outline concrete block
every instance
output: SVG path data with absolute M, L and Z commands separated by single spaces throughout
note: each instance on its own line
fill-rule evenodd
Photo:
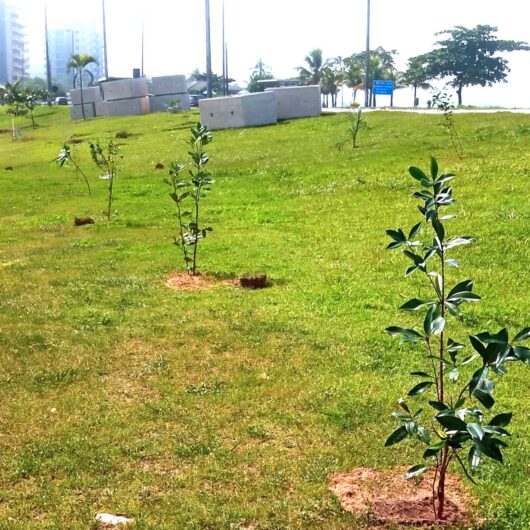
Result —
M 258 93 L 238 96 L 204 99 L 199 101 L 199 106 L 201 118 L 201 123 L 212 130 L 271 124 L 276 123 L 277 119 L 276 105 L 274 94 L 270 93 Z
M 103 99 L 106 101 L 111 101 L 125 99 L 146 97 L 148 94 L 148 90 L 146 78 L 138 78 L 136 79 L 127 79 L 105 82 L 101 84 L 103 95 Z
M 145 97 L 132 98 L 107 101 L 103 102 L 105 103 L 104 109 L 107 111 L 105 115 L 114 116 L 139 115 L 150 113 L 149 99 L 146 95 Z
M 148 85 L 149 93 L 153 95 L 168 95 L 184 93 L 187 91 L 186 82 L 186 77 L 183 75 L 174 75 L 170 76 L 161 76 L 152 78 Z
M 304 86 L 267 88 L 265 92 L 275 93 L 278 119 L 286 119 L 304 117 L 316 117 L 321 115 L 321 94 L 319 85 L 314 85 L 310 86 Z
M 104 116 L 108 115 L 108 102 L 102 100 L 94 103 L 96 116 Z
M 187 93 L 179 93 L 181 94 L 161 95 L 157 95 L 149 96 L 150 106 L 150 112 L 163 112 L 167 111 L 170 104 L 178 100 L 179 104 L 180 110 L 185 111 L 190 110 L 191 106 L 190 98 Z
M 89 87 L 83 88 L 83 103 L 94 103 L 102 100 L 101 90 L 99 86 Z M 73 105 L 81 105 L 81 89 L 71 89 L 70 94 L 71 100 Z
M 255 126 L 277 123 L 277 113 L 275 95 L 272 93 L 264 93 L 249 94 L 241 96 L 243 110 L 245 123 L 245 126 Z
M 76 120 L 83 119 L 82 109 L 81 105 L 72 105 L 70 110 L 71 114 L 71 119 Z M 83 106 L 84 108 L 85 118 L 93 118 L 96 116 L 95 111 L 95 103 L 85 103 Z

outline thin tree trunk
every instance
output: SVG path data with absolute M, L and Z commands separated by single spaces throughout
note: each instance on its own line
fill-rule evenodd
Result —
M 414 101 L 413 106 L 416 107 L 417 107 L 417 85 L 414 85 Z
M 86 119 L 85 114 L 84 107 L 83 88 L 82 75 L 82 71 L 80 68 L 79 72 L 80 88 L 80 95 L 82 111 L 82 117 L 84 121 Z
M 460 85 L 457 90 L 458 104 L 459 108 L 462 104 L 462 88 L 464 88 Z

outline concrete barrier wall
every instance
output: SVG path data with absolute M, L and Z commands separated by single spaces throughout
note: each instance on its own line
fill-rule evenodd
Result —
M 321 93 L 319 85 L 311 85 L 311 86 L 267 88 L 265 92 L 275 94 L 276 100 L 278 119 L 285 119 L 305 117 L 316 117 L 321 115 Z
M 245 125 L 248 126 L 256 126 L 260 125 L 273 124 L 277 122 L 277 112 L 275 94 L 263 92 L 241 96 Z
M 148 95 L 148 88 L 146 78 L 137 78 L 135 79 L 127 79 L 105 82 L 101 84 L 103 95 L 103 99 L 107 101 L 144 97 Z
M 89 87 L 83 88 L 83 103 L 94 103 L 102 100 L 101 90 L 99 86 Z M 81 89 L 71 89 L 70 94 L 71 100 L 73 105 L 81 105 Z
M 96 116 L 107 116 L 108 112 L 107 101 L 102 100 L 94 103 Z
M 83 119 L 82 109 L 81 105 L 72 105 L 70 109 L 71 115 L 71 119 L 76 120 Z M 85 118 L 93 118 L 96 116 L 95 109 L 95 103 L 85 103 L 83 106 L 84 108 Z
M 191 106 L 190 98 L 187 93 L 175 93 L 177 94 L 163 95 L 155 95 L 149 96 L 150 108 L 150 112 L 162 112 L 167 111 L 170 104 L 178 100 L 179 104 L 180 110 L 185 111 L 190 110 Z
M 165 76 L 153 77 L 148 84 L 149 93 L 153 95 L 164 95 L 181 94 L 187 92 L 186 81 L 186 77 L 183 75 L 174 75 L 170 76 Z
M 199 106 L 201 118 L 201 123 L 206 126 L 211 130 L 273 124 L 277 122 L 277 116 L 275 98 L 273 93 L 258 93 L 239 96 L 225 97 L 199 100 Z
M 138 115 L 147 114 L 150 112 L 149 99 L 146 95 L 145 97 L 134 98 L 105 101 L 105 105 L 103 108 L 106 113 L 105 115 L 112 116 Z

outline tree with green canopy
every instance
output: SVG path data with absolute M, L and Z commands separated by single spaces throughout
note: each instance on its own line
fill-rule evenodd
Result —
M 450 77 L 449 85 L 456 89 L 458 100 L 458 106 L 462 105 L 462 89 L 467 86 L 491 86 L 498 82 L 506 82 L 506 78 L 509 71 L 507 59 L 499 55 L 503 52 L 524 51 L 530 50 L 530 48 L 526 42 L 500 39 L 496 38 L 497 27 L 486 25 L 478 25 L 474 28 L 467 28 L 459 25 L 450 30 L 445 30 L 437 33 L 437 35 L 448 35 L 448 38 L 436 42 L 437 48 L 423 56 L 427 62 L 427 69 L 431 78 L 441 78 Z

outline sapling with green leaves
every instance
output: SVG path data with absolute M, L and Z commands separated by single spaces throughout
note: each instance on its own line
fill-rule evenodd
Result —
M 197 258 L 198 244 L 213 228 L 201 226 L 200 208 L 202 199 L 206 198 L 214 181 L 206 168 L 210 158 L 205 151 L 205 146 L 209 144 L 212 140 L 211 132 L 204 126 L 199 123 L 191 129 L 191 136 L 187 143 L 191 160 L 187 165 L 176 162 L 171 163 L 169 173 L 170 177 L 163 182 L 172 187 L 170 195 L 176 206 L 176 214 L 179 227 L 179 235 L 174 239 L 174 243 L 181 248 L 187 271 L 191 275 L 197 275 Z M 184 210 L 184 201 L 192 203 L 190 210 Z M 188 175 L 184 177 L 183 172 L 188 168 Z
M 91 193 L 91 189 L 89 181 L 86 175 L 80 166 L 80 164 L 75 147 L 72 148 L 68 142 L 64 142 L 62 148 L 57 156 L 56 161 L 61 168 L 70 162 L 74 167 L 76 175 L 77 176 L 81 174 L 87 186 L 89 196 Z
M 91 143 L 90 143 L 89 147 L 92 159 L 99 169 L 105 173 L 99 178 L 108 182 L 108 196 L 107 217 L 109 221 L 111 217 L 111 213 L 113 197 L 113 190 L 114 180 L 116 176 L 118 164 L 119 160 L 123 158 L 118 144 L 117 144 L 110 138 L 103 147 L 98 139 Z
M 455 107 L 451 100 L 451 98 L 445 91 L 440 91 L 433 94 L 432 105 L 443 113 L 443 125 L 449 135 L 453 148 L 459 159 L 462 159 L 463 155 L 463 148 L 461 139 L 456 128 L 454 115 L 453 111 Z
M 401 424 L 386 440 L 387 447 L 411 437 L 425 446 L 423 457 L 426 461 L 409 469 L 406 478 L 419 476 L 430 468 L 434 468 L 433 491 L 433 508 L 437 519 L 444 520 L 445 490 L 448 467 L 453 462 L 460 466 L 468 478 L 473 481 L 472 474 L 485 457 L 503 463 L 502 449 L 507 445 L 504 440 L 509 434 L 506 428 L 512 418 L 512 413 L 504 412 L 491 416 L 491 410 L 496 403 L 493 396 L 496 380 L 506 374 L 508 362 L 521 362 L 530 364 L 530 349 L 520 343 L 530 338 L 530 328 L 526 327 L 513 336 L 504 328 L 495 333 L 485 331 L 468 336 L 472 352 L 465 353 L 466 347 L 450 330 L 451 318 L 459 319 L 463 304 L 480 301 L 480 297 L 473 292 L 473 280 L 465 279 L 450 286 L 448 268 L 459 268 L 460 262 L 452 255 L 455 248 L 471 243 L 474 239 L 469 236 L 451 236 L 446 226 L 455 215 L 442 213 L 444 209 L 454 204 L 453 191 L 449 183 L 455 176 L 449 173 L 440 174 L 436 158 L 431 158 L 429 174 L 416 167 L 409 167 L 409 174 L 423 187 L 411 195 L 421 201 L 419 209 L 424 219 L 408 230 L 386 230 L 391 239 L 388 249 L 399 249 L 410 262 L 404 276 L 418 272 L 423 274 L 431 291 L 429 298 L 413 298 L 401 306 L 401 310 L 422 315 L 422 329 L 393 326 L 384 330 L 391 335 L 401 337 L 402 342 L 422 346 L 424 367 L 422 371 L 414 371 L 410 374 L 420 380 L 408 392 L 407 396 L 416 399 L 417 395 L 427 400 L 431 414 L 427 415 L 421 407 L 413 407 L 402 398 L 399 402 L 399 409 L 392 414 Z M 423 230 L 429 233 L 420 239 Z M 478 367 L 473 370 L 472 363 L 478 363 Z M 467 451 L 467 463 L 463 454 Z
M 353 107 L 348 113 L 349 126 L 347 133 L 347 137 L 344 141 L 337 143 L 337 148 L 340 152 L 344 147 L 345 145 L 351 141 L 352 145 L 352 149 L 357 148 L 357 137 L 360 129 L 366 127 L 366 121 L 363 117 L 361 107 Z

